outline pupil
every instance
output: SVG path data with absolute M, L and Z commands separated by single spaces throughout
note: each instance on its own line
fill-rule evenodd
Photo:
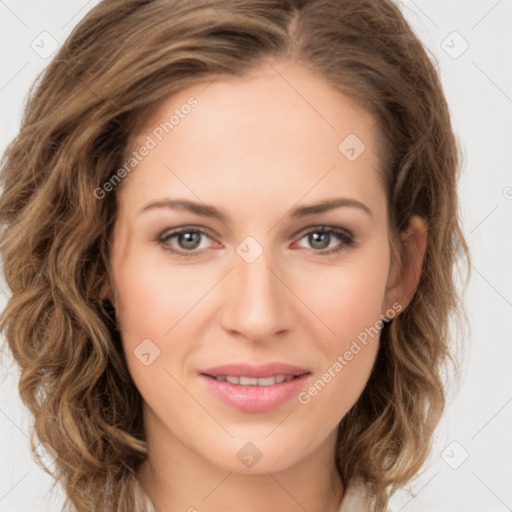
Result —
M 317 249 L 323 249 L 328 247 L 329 243 L 329 234 L 327 233 L 312 233 L 309 235 L 310 239 L 309 240 L 312 246 Z M 318 247 L 318 243 L 320 244 Z
M 198 233 L 194 233 L 191 232 L 187 233 L 181 233 L 179 236 L 180 245 L 184 248 L 189 249 L 193 249 L 197 247 L 198 246 L 199 238 Z M 196 236 L 196 240 L 192 239 Z M 184 241 L 185 242 L 184 244 L 180 243 Z

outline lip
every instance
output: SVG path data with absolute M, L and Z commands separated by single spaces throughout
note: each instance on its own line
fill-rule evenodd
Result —
M 272 362 L 261 365 L 257 365 L 245 363 L 234 363 L 210 368 L 200 371 L 200 375 L 213 376 L 227 375 L 236 376 L 244 376 L 260 378 L 269 377 L 275 375 L 287 375 L 298 376 L 306 373 L 310 373 L 310 370 L 306 368 L 279 362 Z
M 218 398 L 225 403 L 240 411 L 247 412 L 263 412 L 278 408 L 285 403 L 298 394 L 303 387 L 310 374 L 308 373 L 297 377 L 291 380 L 269 386 L 248 385 L 244 386 L 217 380 L 213 377 L 206 375 L 199 376 L 206 384 L 209 390 Z

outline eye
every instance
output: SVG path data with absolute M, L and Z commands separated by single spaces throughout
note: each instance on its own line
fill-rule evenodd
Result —
M 157 241 L 163 248 L 179 257 L 191 257 L 203 252 L 202 250 L 206 248 L 202 242 L 204 238 L 212 239 L 207 232 L 201 229 L 184 226 L 170 232 L 166 232 L 163 236 L 159 237 Z M 174 238 L 177 248 L 175 248 L 171 242 Z
M 306 239 L 306 241 L 315 252 L 316 254 L 323 255 L 338 253 L 346 248 L 354 245 L 354 237 L 352 233 L 346 229 L 332 226 L 317 226 L 310 229 L 301 236 L 300 240 Z M 338 243 L 333 246 L 331 243 L 337 239 Z
M 208 249 L 208 244 L 201 243 L 206 239 L 214 240 L 211 235 L 203 229 L 195 227 L 184 226 L 165 233 L 163 236 L 158 237 L 157 243 L 162 246 L 164 250 L 168 251 L 178 257 L 188 258 L 198 256 Z M 355 245 L 354 237 L 351 232 L 343 228 L 338 227 L 322 225 L 311 228 L 301 236 L 299 240 L 305 239 L 315 254 L 324 255 L 338 253 L 348 247 Z M 336 242 L 337 239 L 338 243 L 333 246 L 331 242 Z

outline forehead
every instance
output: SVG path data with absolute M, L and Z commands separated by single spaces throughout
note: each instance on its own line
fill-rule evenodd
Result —
M 201 82 L 168 97 L 154 108 L 137 134 L 131 149 L 136 149 L 151 140 L 153 147 L 137 165 L 130 177 L 131 184 L 123 194 L 132 195 L 134 204 L 179 189 L 179 195 L 202 197 L 222 192 L 223 198 L 242 197 L 246 201 L 268 205 L 270 198 L 288 196 L 290 201 L 296 202 L 307 193 L 310 199 L 337 186 L 349 193 L 370 196 L 377 194 L 379 159 L 375 150 L 375 118 L 348 97 L 332 87 L 322 78 L 295 64 L 275 62 L 260 66 L 243 78 L 220 76 Z
M 333 87 L 322 77 L 295 63 L 277 60 L 263 64 L 242 77 L 218 75 L 195 84 L 168 97 L 153 108 L 142 128 L 138 130 L 138 141 L 160 125 L 171 120 L 173 136 L 183 132 L 187 133 L 187 125 L 193 124 L 193 132 L 206 143 L 210 138 L 209 133 L 214 123 L 216 134 L 235 126 L 251 136 L 259 128 L 266 129 L 257 134 L 260 140 L 267 134 L 267 141 L 274 140 L 274 134 L 286 126 L 288 135 L 306 135 L 309 140 L 332 136 L 335 143 L 344 133 L 359 133 L 362 137 L 368 128 L 373 128 L 375 120 L 371 114 L 362 108 L 354 101 Z M 197 107 L 189 109 L 187 104 L 193 97 L 197 102 Z M 181 123 L 191 113 L 194 120 Z M 197 131 L 202 126 L 205 131 Z

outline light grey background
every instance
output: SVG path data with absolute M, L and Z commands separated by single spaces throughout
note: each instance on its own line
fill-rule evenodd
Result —
M 464 228 L 473 256 L 473 276 L 467 291 L 467 307 L 471 319 L 470 336 L 465 341 L 466 364 L 460 391 L 450 400 L 444 418 L 435 433 L 435 445 L 424 474 L 410 484 L 416 498 L 402 491 L 390 501 L 394 512 L 504 512 L 512 509 L 512 382 L 510 370 L 512 350 L 512 157 L 510 152 L 512 129 L 512 6 L 511 0 L 451 1 L 404 0 L 401 4 L 404 14 L 438 61 L 455 128 L 464 150 L 464 174 L 459 186 Z M 51 58 L 44 54 L 51 49 L 52 37 L 60 44 L 79 20 L 96 4 L 97 0 L 39 1 L 0 0 L 0 106 L 1 110 L 0 153 L 17 132 L 23 103 L 30 84 Z M 52 480 L 31 458 L 28 440 L 30 419 L 17 394 L 18 371 L 6 354 L 0 364 L 0 512 L 35 512 L 59 510 L 64 495 L 58 490 L 47 496 Z M 0 307 L 4 308 L 6 291 L 2 290 Z

